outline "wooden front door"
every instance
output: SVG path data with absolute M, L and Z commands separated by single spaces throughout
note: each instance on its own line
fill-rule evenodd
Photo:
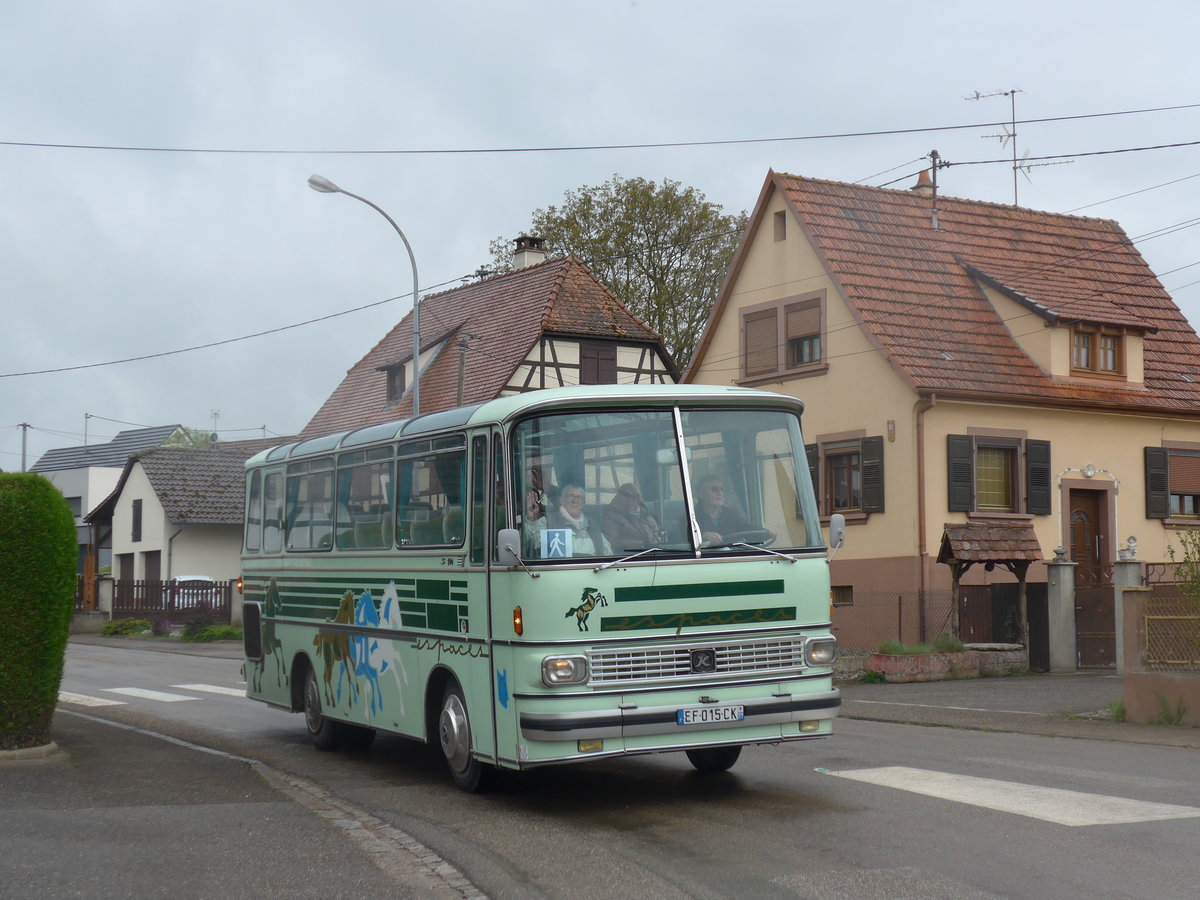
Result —
M 1099 491 L 1071 490 L 1069 498 L 1071 560 L 1075 562 L 1075 599 L 1078 666 L 1083 667 L 1106 667 L 1115 665 L 1115 595 L 1111 577 L 1110 537 L 1107 533 L 1107 495 Z

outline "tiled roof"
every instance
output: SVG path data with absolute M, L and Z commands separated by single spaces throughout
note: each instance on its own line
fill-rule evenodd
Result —
M 954 561 L 975 563 L 1036 561 L 1044 558 L 1032 523 L 1020 522 L 986 521 L 988 522 L 946 523 L 938 559 L 939 564 Z
M 458 406 L 460 358 L 463 364 L 463 406 L 496 398 L 542 333 L 660 343 L 659 336 L 627 310 L 579 261 L 567 256 L 423 298 L 420 305 L 421 343 L 423 350 L 442 340 L 446 342 L 438 356 L 423 369 L 420 381 L 420 410 L 423 414 Z M 303 438 L 405 418 L 411 414 L 411 397 L 406 395 L 398 405 L 387 406 L 385 367 L 409 361 L 412 354 L 412 313 L 405 317 L 354 366 L 301 432 Z M 470 342 L 464 356 L 459 346 L 464 337 Z
M 785 198 L 856 315 L 895 369 L 918 391 L 1058 404 L 1200 412 L 1200 339 L 1116 222 L 938 196 L 936 231 L 931 221 L 933 198 L 910 191 L 875 188 L 772 173 L 767 179 Z M 1144 334 L 1145 385 L 1055 378 L 1034 364 L 1013 336 L 1046 327 L 1046 322 L 1070 323 L 1075 321 L 1124 327 Z M 1030 315 L 1004 322 L 980 288 L 980 281 L 997 288 L 1032 311 Z
M 253 452 L 247 450 L 211 448 L 197 449 L 171 448 L 154 448 L 137 454 L 129 460 L 114 491 L 87 516 L 89 522 L 111 518 L 113 509 L 135 464 L 141 464 L 169 521 L 181 525 L 233 525 L 242 523 L 245 486 L 245 462 Z
M 48 451 L 31 467 L 31 471 L 38 472 L 55 471 L 93 467 L 122 468 L 130 456 L 144 449 L 159 446 L 180 428 L 178 424 L 121 431 L 109 443 L 53 449 Z

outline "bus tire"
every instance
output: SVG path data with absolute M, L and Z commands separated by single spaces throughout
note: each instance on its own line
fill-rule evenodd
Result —
M 696 770 L 705 773 L 714 773 L 727 771 L 737 762 L 742 749 L 741 745 L 702 748 L 686 751 L 686 755 Z
M 438 741 L 452 778 L 461 789 L 472 793 L 485 790 L 495 778 L 495 767 L 477 760 L 472 754 L 472 737 L 467 709 L 461 689 L 455 682 L 451 681 L 445 685 L 437 723 Z
M 321 751 L 336 751 L 342 746 L 344 734 L 338 723 L 324 716 L 322 709 L 320 686 L 314 669 L 310 665 L 307 669 L 304 685 L 303 698 L 303 710 L 306 727 L 315 747 Z

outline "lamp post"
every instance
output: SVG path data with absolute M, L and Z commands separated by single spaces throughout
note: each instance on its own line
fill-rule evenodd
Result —
M 308 184 L 313 190 L 324 193 L 340 193 L 360 201 L 374 209 L 389 222 L 403 241 L 409 256 L 413 275 L 413 381 L 412 385 L 413 417 L 419 416 L 419 364 L 420 348 L 419 313 L 418 272 L 414 254 L 409 241 L 395 221 L 379 206 L 367 199 L 343 189 L 322 176 L 314 174 L 308 179 Z

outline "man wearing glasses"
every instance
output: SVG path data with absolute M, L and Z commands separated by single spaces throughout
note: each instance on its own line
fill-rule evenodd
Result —
M 711 546 L 724 543 L 728 536 L 753 530 L 753 526 L 735 509 L 725 505 L 726 493 L 722 477 L 715 475 L 707 475 L 699 481 L 695 490 L 696 506 L 696 517 L 704 543 Z

